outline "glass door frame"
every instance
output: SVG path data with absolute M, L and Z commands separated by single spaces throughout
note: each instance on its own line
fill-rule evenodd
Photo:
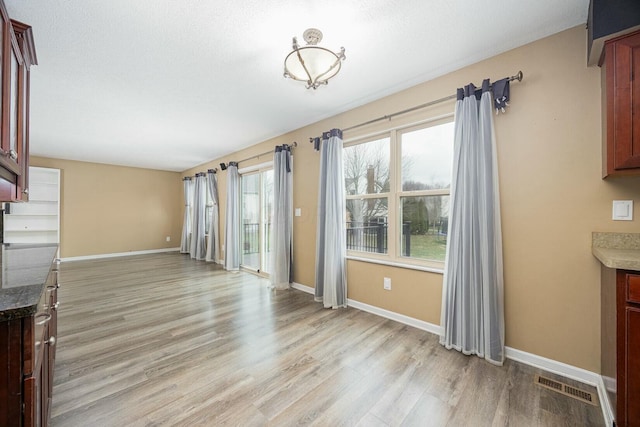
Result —
M 244 227 L 244 203 L 243 180 L 247 177 L 258 175 L 258 230 L 258 262 L 259 266 L 252 266 L 243 264 L 244 258 L 244 253 L 241 253 L 240 267 L 246 270 L 260 275 L 265 277 L 269 277 L 269 271 L 267 249 L 269 248 L 268 235 L 265 225 L 271 221 L 272 212 L 266 213 L 265 208 L 269 205 L 265 203 L 265 177 L 265 173 L 271 172 L 273 181 L 273 161 L 260 164 L 239 169 L 240 183 L 240 226 Z M 244 228 L 241 231 L 241 250 L 244 250 L 244 239 L 245 235 Z M 270 206 L 273 207 L 273 201 Z

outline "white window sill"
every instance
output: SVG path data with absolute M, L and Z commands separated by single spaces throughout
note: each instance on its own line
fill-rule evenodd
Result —
M 353 256 L 347 256 L 346 259 L 351 260 L 382 265 L 415 270 L 433 273 L 440 274 L 444 274 L 444 267 L 440 268 L 424 266 L 409 264 L 401 263 L 393 261 L 381 260 L 376 259 Z

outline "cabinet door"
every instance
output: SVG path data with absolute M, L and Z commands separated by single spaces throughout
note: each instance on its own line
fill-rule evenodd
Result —
M 29 70 L 31 65 L 37 65 L 37 60 L 31 27 L 25 24 L 9 19 L 4 3 L 0 0 L 0 202 L 28 201 L 29 186 L 28 177 L 29 149 Z
M 29 189 L 29 123 L 30 79 L 30 66 L 35 63 L 35 48 L 33 44 L 31 27 L 17 21 L 11 21 L 21 55 L 23 61 L 19 71 L 19 101 L 18 105 L 19 109 L 19 138 L 17 150 L 17 161 L 20 168 L 20 173 L 17 184 L 16 199 L 22 201 L 28 201 Z
M 22 398 L 21 394 L 22 382 L 22 363 L 20 351 L 10 351 L 13 349 L 20 349 L 22 344 L 22 323 L 20 318 L 8 321 L 0 322 L 0 426 L 19 426 L 21 418 Z
M 28 201 L 29 189 L 29 115 L 30 84 L 29 71 L 27 66 L 23 64 L 20 71 L 20 107 L 20 140 L 18 148 L 18 162 L 20 166 L 20 175 L 18 178 L 16 193 L 16 198 L 21 201 Z
M 23 424 L 25 427 L 38 426 L 42 425 L 42 414 L 41 399 L 39 398 L 41 391 L 40 376 L 40 372 L 38 371 L 31 376 L 27 377 L 24 381 L 24 413 Z
M 48 324 L 47 326 L 45 336 L 45 341 L 43 346 L 42 363 L 39 370 L 40 380 L 40 388 L 39 393 L 36 397 L 39 401 L 41 411 L 40 416 L 40 425 L 44 426 L 48 425 L 49 407 L 50 401 L 49 397 L 50 383 L 51 379 L 49 361 L 49 347 L 47 343 L 49 339 Z
M 640 79 L 636 78 L 640 75 L 640 31 L 626 36 L 607 42 L 605 54 L 606 67 L 607 117 L 606 125 L 607 129 L 607 173 L 613 173 L 620 171 L 624 172 L 640 168 Z
M 18 181 L 21 174 L 21 166 L 19 162 L 19 150 L 23 150 L 21 146 L 22 141 L 21 130 L 22 123 L 21 114 L 21 71 L 24 66 L 24 62 L 18 44 L 17 39 L 10 24 L 3 25 L 3 48 L 4 56 L 2 60 L 2 84 L 3 88 L 2 99 L 2 129 L 0 141 L 0 177 L 7 181 L 0 184 L 0 201 L 20 201 L 20 195 L 18 191 Z
M 626 309 L 626 371 L 625 410 L 627 426 L 640 426 L 640 309 L 629 305 Z
M 48 323 L 48 335 L 49 337 L 47 341 L 47 360 L 43 361 L 43 363 L 47 363 L 48 367 L 48 394 L 50 398 L 53 393 L 54 365 L 55 361 L 55 354 L 57 343 L 57 291 L 55 288 L 50 294 L 50 306 L 49 313 L 51 317 Z M 58 276 L 53 271 L 50 276 Z M 57 280 L 55 280 L 55 281 L 57 285 Z
M 20 75 L 24 63 L 15 34 L 10 30 L 9 32 L 5 31 L 5 37 L 8 39 L 4 41 L 6 47 L 8 44 L 7 54 L 8 58 L 2 58 L 5 62 L 4 67 L 5 93 L 3 93 L 3 123 L 7 124 L 2 133 L 2 140 L 0 144 L 1 151 L 0 162 L 3 166 L 17 176 L 20 174 L 20 168 L 18 162 L 18 152 L 21 140 L 21 118 L 20 110 L 21 104 L 20 99 L 22 96 L 20 84 L 22 79 Z

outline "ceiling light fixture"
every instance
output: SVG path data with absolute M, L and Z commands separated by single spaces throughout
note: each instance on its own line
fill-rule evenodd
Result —
M 317 89 L 318 86 L 327 84 L 329 79 L 335 76 L 339 71 L 341 67 L 341 63 L 345 58 L 345 50 L 342 46 L 340 52 L 336 53 L 317 45 L 322 39 L 322 33 L 319 29 L 310 28 L 303 33 L 303 37 L 307 45 L 299 48 L 296 37 L 293 38 L 293 50 L 286 57 L 284 63 L 284 77 L 300 81 L 306 82 L 306 89 L 310 88 Z

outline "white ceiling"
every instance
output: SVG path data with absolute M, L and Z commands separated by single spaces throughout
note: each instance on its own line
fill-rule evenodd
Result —
M 197 0 L 4 0 L 10 16 L 33 26 L 39 65 L 32 70 L 31 127 L 31 151 L 33 155 L 169 170 L 181 171 L 355 107 L 543 37 L 586 22 L 589 0 L 547 0 L 525 1 L 503 0 L 338 0 L 315 1 L 299 0 L 247 1 Z M 347 58 L 340 73 L 326 86 L 306 91 L 303 83 L 283 78 L 283 61 L 290 49 L 293 35 L 302 41 L 302 32 L 311 26 L 321 29 L 325 35 L 321 45 L 335 51 L 344 45 Z

